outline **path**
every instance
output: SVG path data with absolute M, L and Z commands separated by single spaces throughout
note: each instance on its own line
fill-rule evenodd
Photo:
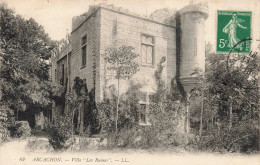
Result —
M 260 155 L 242 155 L 230 154 L 226 155 L 216 154 L 207 154 L 197 153 L 193 154 L 173 153 L 168 153 L 166 152 L 153 154 L 149 153 L 138 152 L 134 152 L 130 150 L 122 151 L 117 151 L 113 152 L 109 151 L 93 151 L 82 153 L 69 152 L 63 153 L 43 153 L 27 152 L 26 150 L 27 140 L 17 140 L 17 139 L 7 143 L 0 147 L 0 165 L 31 165 L 29 164 L 38 165 L 68 165 L 66 164 L 79 165 L 84 164 L 97 165 L 101 164 L 104 165 L 108 164 L 112 165 L 116 164 L 121 165 L 143 164 L 152 165 L 164 164 L 179 165 L 184 165 L 188 164 L 195 165 L 202 165 L 206 164 L 215 165 L 221 164 L 244 165 L 250 163 L 250 165 L 260 165 Z M 24 157 L 26 160 L 22 161 Z M 86 161 L 90 161 L 87 164 Z M 127 162 L 123 162 L 126 160 Z

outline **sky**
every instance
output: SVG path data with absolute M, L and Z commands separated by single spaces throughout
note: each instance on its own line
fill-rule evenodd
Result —
M 16 13 L 21 15 L 27 19 L 31 18 L 35 19 L 38 23 L 44 27 L 46 33 L 54 40 L 59 40 L 66 37 L 66 31 L 71 32 L 71 26 L 72 18 L 81 14 L 88 11 L 89 5 L 93 5 L 101 3 L 113 4 L 118 7 L 121 7 L 127 9 L 132 12 L 142 15 L 149 15 L 157 9 L 166 8 L 176 9 L 180 9 L 185 6 L 189 4 L 191 0 L 0 0 L 2 2 L 6 2 L 10 8 L 14 9 Z M 260 34 L 259 30 L 260 26 L 259 20 L 260 16 L 260 0 L 209 0 L 207 1 L 209 8 L 209 16 L 206 22 L 206 40 L 214 44 L 216 39 L 216 32 L 217 10 L 231 10 L 248 11 L 252 11 L 253 15 L 252 18 L 252 33 L 254 37 L 260 39 Z M 200 2 L 202 1 L 196 0 L 192 0 L 196 2 Z

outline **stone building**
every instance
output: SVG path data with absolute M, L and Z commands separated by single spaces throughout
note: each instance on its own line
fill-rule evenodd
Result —
M 95 99 L 98 103 L 103 100 L 104 94 L 111 84 L 116 84 L 113 73 L 106 69 L 106 65 L 102 57 L 107 47 L 112 45 L 117 46 L 125 45 L 133 47 L 135 52 L 140 55 L 137 60 L 140 66 L 140 71 L 131 79 L 143 85 L 142 91 L 144 94 L 144 98 L 140 104 L 146 105 L 149 101 L 149 95 L 153 94 L 156 90 L 156 86 L 154 74 L 162 57 L 166 57 L 166 62 L 163 63 L 163 70 L 162 77 L 168 83 L 177 76 L 187 92 L 192 85 L 196 84 L 190 74 L 196 66 L 204 70 L 205 58 L 205 50 L 204 27 L 205 21 L 208 15 L 206 6 L 198 4 L 192 4 L 183 8 L 179 11 L 174 11 L 167 9 L 158 10 L 152 13 L 150 17 L 145 17 L 132 13 L 127 10 L 110 5 L 102 5 L 90 7 L 89 11 L 72 19 L 72 29 L 67 46 L 62 48 L 52 57 L 51 64 L 51 77 L 53 82 L 64 85 L 67 78 L 67 92 L 72 92 L 73 81 L 76 76 L 86 80 L 88 90 L 95 89 Z M 129 82 L 125 81 L 121 87 L 120 91 L 124 92 L 127 88 Z

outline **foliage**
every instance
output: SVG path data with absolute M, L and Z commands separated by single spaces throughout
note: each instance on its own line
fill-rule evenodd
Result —
M 165 61 L 164 57 L 159 64 L 158 69 L 155 73 L 156 78 L 158 87 L 157 93 L 155 93 L 153 98 L 150 99 L 149 111 L 147 113 L 148 122 L 146 126 L 138 125 L 140 111 L 139 102 L 141 95 L 140 88 L 143 87 L 139 84 L 130 83 L 130 86 L 127 92 L 121 96 L 121 99 L 119 105 L 120 109 L 119 113 L 118 128 L 119 130 L 117 134 L 113 133 L 114 124 L 113 119 L 115 113 L 116 107 L 116 103 L 117 99 L 116 95 L 111 95 L 113 97 L 98 105 L 101 113 L 102 111 L 100 118 L 105 127 L 108 131 L 108 141 L 110 146 L 131 147 L 141 147 L 146 148 L 166 146 L 175 145 L 180 145 L 186 143 L 181 139 L 184 139 L 185 135 L 178 136 L 176 133 L 176 129 L 180 116 L 182 116 L 183 109 L 183 105 L 184 104 L 180 103 L 181 96 L 174 81 L 172 81 L 170 89 L 167 89 L 166 85 L 161 77 L 162 75 L 163 67 L 161 66 Z
M 108 65 L 107 69 L 112 70 L 110 71 L 115 71 L 115 78 L 117 81 L 117 104 L 115 118 L 115 130 L 117 133 L 119 109 L 120 97 L 120 79 L 124 79 L 126 80 L 131 78 L 139 69 L 139 64 L 134 61 L 139 55 L 133 52 L 134 48 L 130 46 L 122 46 L 120 47 L 108 47 L 105 52 L 104 57 L 104 61 L 109 64 Z
M 183 105 L 178 101 L 173 101 L 169 99 L 167 99 L 160 103 L 151 103 L 149 107 L 149 110 L 148 117 L 150 125 L 141 127 L 142 133 L 142 145 L 146 147 L 156 147 L 181 145 L 177 136 L 176 131 L 177 126 L 181 116 L 182 116 Z
M 252 52 L 249 54 L 241 54 L 237 53 L 223 54 L 207 53 L 205 80 L 201 85 L 201 87 L 198 91 L 198 95 L 195 96 L 195 100 L 201 100 L 201 95 L 203 91 L 204 106 L 203 119 L 203 131 L 202 138 L 196 146 L 202 150 L 210 150 L 224 152 L 251 152 L 259 150 L 259 127 L 255 126 L 259 124 L 259 107 L 258 74 L 260 70 L 259 59 L 257 52 Z M 194 102 L 192 105 L 192 125 L 195 134 L 197 134 L 198 128 L 198 118 L 200 113 L 199 110 L 200 103 Z
M 50 102 L 48 98 L 49 95 L 47 79 L 48 81 L 48 72 L 49 66 L 47 61 L 51 55 L 51 52 L 55 45 L 44 31 L 42 26 L 38 25 L 33 19 L 26 20 L 19 15 L 16 15 L 13 10 L 9 9 L 6 4 L 2 3 L 0 5 L 1 20 L 0 25 L 1 30 L 0 34 L 1 38 L 0 42 L 1 46 L 0 52 L 1 66 L 0 70 L 1 88 L 2 96 L 1 103 L 9 106 L 12 111 L 24 111 L 31 108 L 37 104 L 38 108 L 35 110 L 43 110 L 49 108 Z
M 227 55 L 213 54 L 209 57 L 210 64 L 208 69 L 209 71 L 206 76 L 208 82 L 210 83 L 209 90 L 214 101 L 215 102 L 219 102 L 219 109 L 218 113 L 221 120 L 225 120 L 228 115 L 229 117 L 229 111 L 232 106 L 234 112 L 238 113 L 240 120 L 244 114 L 245 115 L 250 113 L 253 114 L 257 111 L 256 107 L 258 99 L 257 83 L 258 79 L 258 72 L 260 71 L 259 58 L 256 53 L 252 53 L 248 55 L 240 54 L 231 54 Z
M 130 82 L 130 85 L 127 91 L 121 97 L 119 104 L 118 132 L 115 132 L 115 122 L 114 122 L 116 114 L 117 97 L 116 94 L 112 95 L 110 99 L 107 99 L 97 105 L 99 112 L 99 119 L 102 124 L 103 129 L 108 132 L 107 133 L 108 143 L 109 147 L 113 147 L 117 146 L 124 147 L 133 147 L 136 143 L 135 144 L 135 139 L 137 136 L 138 120 L 138 116 L 139 112 L 138 103 L 141 97 L 140 92 L 141 85 Z M 110 92 L 113 93 L 113 91 Z
M 108 132 L 114 132 L 115 127 L 114 123 L 115 125 L 114 118 L 114 112 L 116 105 L 116 101 L 110 100 L 111 99 L 106 99 L 106 100 L 102 102 L 97 104 L 97 107 L 99 111 L 100 112 L 98 118 L 99 116 L 99 120 L 100 120 L 104 130 L 106 130 Z
M 96 106 L 95 97 L 95 88 L 92 88 L 89 93 L 86 82 L 86 79 L 82 79 L 79 77 L 75 77 L 74 82 L 73 88 L 73 92 L 68 94 L 66 94 L 66 99 L 68 102 L 69 107 L 70 105 L 70 109 L 73 113 L 73 122 L 75 126 L 76 124 L 76 131 L 77 131 L 82 135 L 83 133 L 87 133 L 90 135 L 100 133 L 100 132 L 102 128 L 100 125 L 99 119 L 98 118 L 99 112 Z
M 83 94 L 83 92 L 81 92 L 82 87 L 83 89 L 85 94 L 88 94 L 88 90 L 85 83 L 83 83 L 87 80 L 84 79 L 84 80 L 78 77 L 75 77 L 74 82 L 73 89 L 76 93 L 78 96 L 82 96 Z
M 65 115 L 60 115 L 56 117 L 53 123 L 49 123 L 47 129 L 49 142 L 55 151 L 56 150 L 63 150 L 69 148 L 72 144 L 71 138 L 72 134 L 72 125 L 71 127 L 72 120 L 72 116 L 71 114 L 67 114 Z
M 10 132 L 10 136 L 14 138 L 25 138 L 31 136 L 31 129 L 28 122 L 26 121 L 16 121 L 14 125 L 9 126 L 8 128 Z
M 119 103 L 119 112 L 118 128 L 119 130 L 125 128 L 130 128 L 138 122 L 139 107 L 138 103 L 141 97 L 140 92 L 141 85 L 140 84 L 136 84 L 131 81 L 130 80 L 130 85 L 126 93 L 122 94 L 121 99 Z M 115 93 L 114 95 L 112 90 L 111 92 L 112 94 L 111 98 L 109 98 L 98 104 L 97 106 L 100 113 L 99 118 L 102 124 L 104 129 L 110 132 L 114 132 L 115 131 L 114 122 L 116 114 L 117 96 Z
M 198 69 L 193 72 L 201 83 L 192 90 L 190 101 L 191 118 L 192 136 L 178 132 L 178 125 L 184 113 L 184 105 L 181 101 L 181 96 L 176 84 L 172 81 L 170 90 L 167 88 L 161 77 L 163 69 L 162 65 L 165 59 L 162 59 L 155 74 L 158 89 L 150 103 L 149 108 L 148 117 L 150 126 L 139 126 L 135 124 L 131 127 L 119 126 L 120 130 L 117 134 L 108 134 L 109 143 L 115 146 L 128 147 L 140 147 L 149 148 L 154 147 L 185 146 L 190 148 L 220 152 L 243 152 L 250 153 L 259 150 L 259 126 L 258 89 L 259 58 L 255 52 L 248 55 L 232 54 L 216 54 L 208 52 L 207 55 L 206 72 L 204 76 Z M 107 129 L 109 133 L 112 132 L 114 116 L 117 98 L 114 94 L 111 99 L 99 104 L 102 114 L 101 120 Z M 119 104 L 121 112 L 125 118 L 128 115 L 133 117 L 136 112 L 138 114 L 138 92 L 129 92 L 122 96 Z M 131 111 L 132 107 L 128 105 L 135 105 L 136 111 Z M 124 118 L 118 120 L 123 123 L 125 123 Z M 128 119 L 134 119 L 129 116 Z
M 138 70 L 138 66 L 140 65 L 134 61 L 139 55 L 133 52 L 134 48 L 130 46 L 123 46 L 119 47 L 108 47 L 104 55 L 104 60 L 109 64 L 108 69 L 116 72 L 115 78 L 118 79 L 130 79 Z
M 160 61 L 158 68 L 155 72 L 155 77 L 157 84 L 157 90 L 153 98 L 150 99 L 149 110 L 147 114 L 147 118 L 149 119 L 148 126 L 140 126 L 141 132 L 141 139 L 140 143 L 142 147 L 150 148 L 151 147 L 159 147 L 177 145 L 183 144 L 183 142 L 180 142 L 180 137 L 177 137 L 176 130 L 178 124 L 183 114 L 184 106 L 181 102 L 181 95 L 176 85 L 173 80 L 170 85 L 170 89 L 166 84 L 162 78 L 163 66 L 162 66 L 166 59 L 163 57 Z
M 0 144 L 1 146 L 2 142 L 7 141 L 8 137 L 10 137 L 10 133 L 7 127 L 8 127 L 7 120 L 8 119 L 7 116 L 7 108 L 4 106 L 0 106 L 0 124 L 1 122 L 0 127 Z
M 74 119 L 77 118 L 76 120 L 77 126 L 77 130 L 82 136 L 84 129 L 84 120 L 86 112 L 85 104 L 88 100 L 89 101 L 87 85 L 86 84 L 86 79 L 80 79 L 79 77 L 75 77 L 74 82 L 73 89 L 75 94 L 74 96 L 76 99 L 76 104 L 78 104 L 75 110 L 73 109 L 73 113 L 75 111 L 75 115 L 77 116 L 73 116 Z
M 259 128 L 256 128 L 255 123 L 251 123 L 251 121 L 245 121 L 247 120 L 243 121 L 237 122 L 231 130 L 227 129 L 229 128 L 223 124 L 221 124 L 221 128 L 219 129 L 215 129 L 219 127 L 216 124 L 211 126 L 211 127 L 207 132 L 207 134 L 204 134 L 203 139 L 197 144 L 200 150 L 206 150 L 218 152 L 236 152 L 251 153 L 259 150 Z M 224 124 L 228 125 L 228 122 Z
M 95 88 L 94 89 L 93 87 L 89 93 L 89 100 L 86 107 L 84 108 L 87 108 L 86 117 L 88 119 L 89 119 L 88 125 L 90 126 L 90 130 L 91 134 L 99 134 L 102 130 L 103 129 L 100 121 L 98 116 L 99 116 L 100 111 L 99 110 L 97 107 L 95 99 Z
M 10 136 L 10 131 L 9 131 L 3 121 L 0 126 L 0 138 L 1 136 L 0 141 L 0 146 L 3 142 L 7 141 Z
M 155 95 L 154 95 L 156 102 L 160 102 L 164 100 L 166 95 L 164 94 L 167 92 L 166 85 L 163 79 L 162 80 L 163 65 L 162 67 L 163 63 L 167 60 L 166 59 L 165 57 L 162 57 L 159 64 L 158 63 L 158 67 L 154 74 L 154 76 L 156 81 L 157 87 L 157 91 Z
M 139 128 L 136 124 L 134 127 L 128 128 L 121 128 L 121 130 L 116 134 L 109 134 L 108 139 L 108 147 L 112 147 L 129 148 L 137 148 L 141 147 L 140 144 L 141 136 Z

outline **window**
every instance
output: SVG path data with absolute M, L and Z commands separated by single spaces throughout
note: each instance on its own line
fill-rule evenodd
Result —
M 63 63 L 62 66 L 62 73 L 60 81 L 61 86 L 62 85 L 64 85 L 65 73 L 65 67 Z
M 141 93 L 140 96 L 140 102 L 145 102 L 146 104 L 146 93 Z
M 154 49 L 154 41 L 153 37 L 146 35 L 142 35 L 142 39 L 140 40 L 142 40 L 141 49 L 142 49 L 141 56 L 141 61 L 144 65 L 145 64 L 153 65 L 154 61 L 153 62 L 154 58 L 154 51 L 153 53 Z
M 154 94 L 149 94 L 149 100 L 150 104 L 152 102 L 157 102 L 156 98 Z
M 70 79 L 71 75 L 70 77 L 71 73 L 71 52 L 69 52 L 67 58 L 68 56 L 68 64 L 67 68 L 68 66 L 68 71 L 67 75 L 68 79 L 68 84 L 69 92 L 71 92 L 71 90 L 70 85 L 71 87 L 70 83 Z
M 140 122 L 142 123 L 146 123 L 147 122 L 146 117 L 146 111 L 147 105 L 145 104 L 140 104 L 141 111 L 140 112 Z
M 148 93 L 146 93 L 144 92 L 140 94 L 139 109 L 140 107 L 139 114 L 139 124 L 145 124 L 145 125 L 149 124 L 147 117 L 147 113 L 149 106 L 149 100 Z
M 82 44 L 81 48 L 82 56 L 82 67 L 85 67 L 86 66 L 87 58 L 87 38 L 86 34 L 83 38 L 82 36 L 81 44 Z
M 54 83 L 55 82 L 57 82 L 57 70 L 55 69 Z

